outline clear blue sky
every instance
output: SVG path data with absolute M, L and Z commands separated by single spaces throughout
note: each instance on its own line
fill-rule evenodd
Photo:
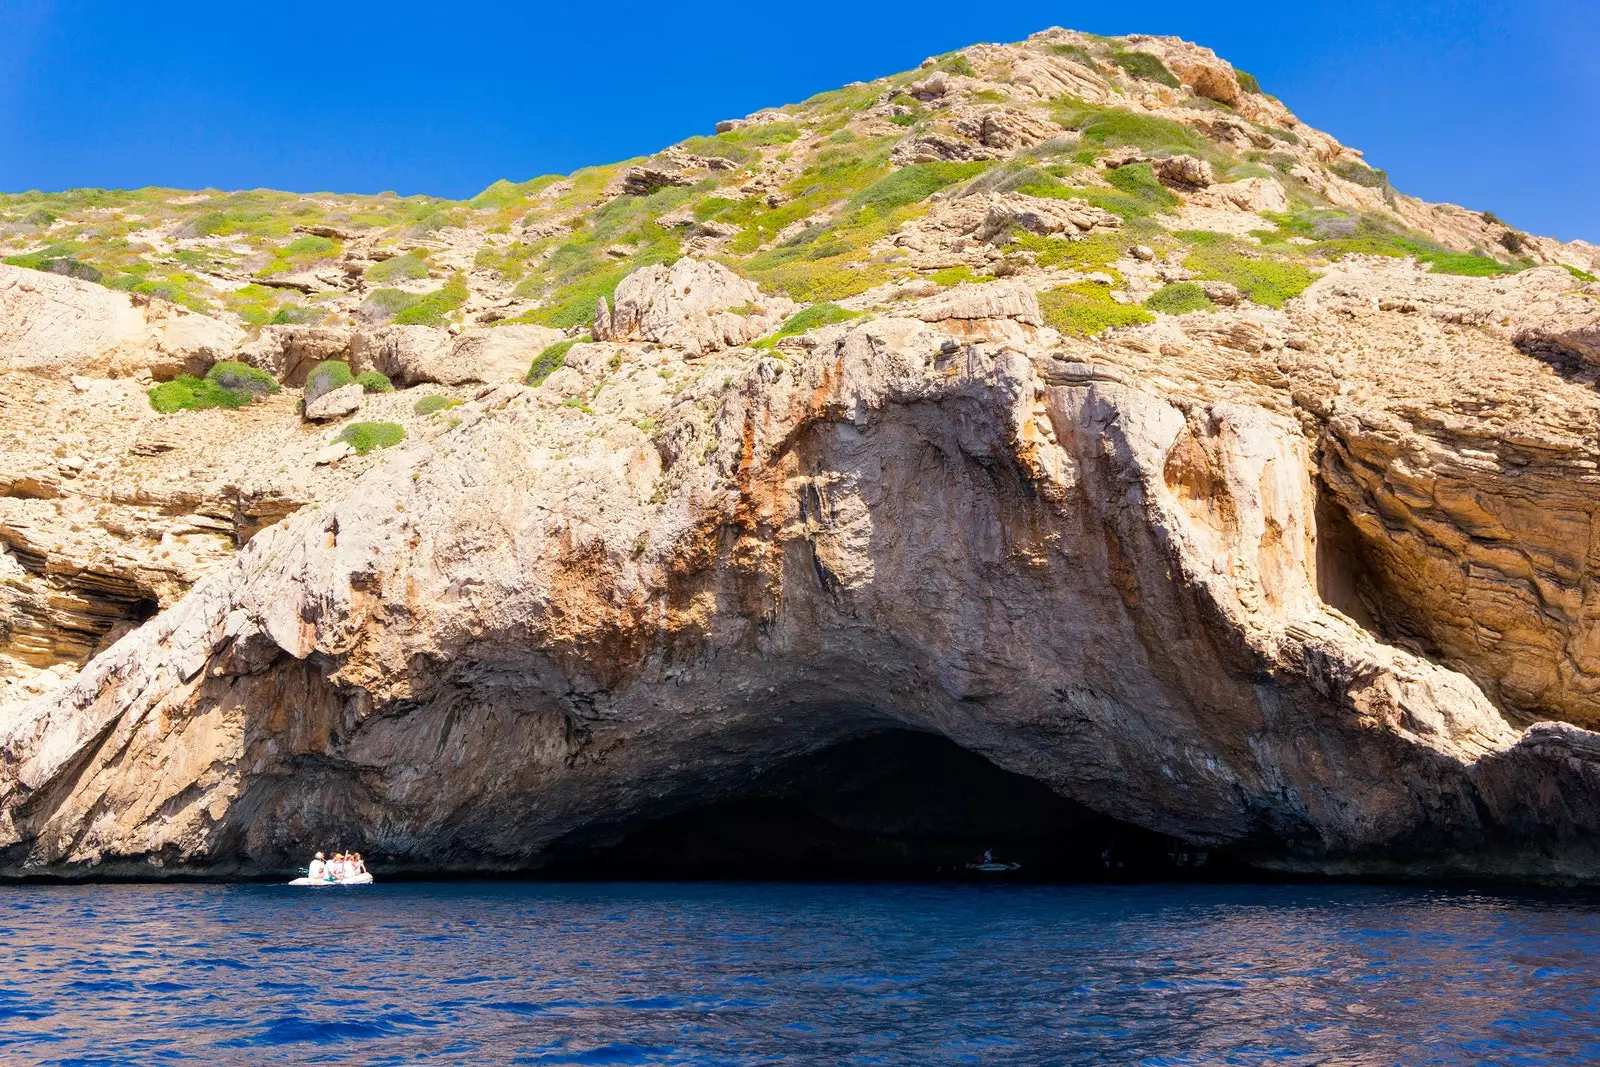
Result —
M 647 153 L 730 117 L 913 66 L 925 56 L 979 41 L 1009 41 L 1054 24 L 1097 32 L 1174 34 L 1205 44 L 1247 71 L 1306 120 L 1365 152 L 1405 192 L 1491 211 L 1530 231 L 1600 241 L 1600 0 L 1346 0 L 1336 3 L 1184 3 L 861 2 L 579 4 L 259 3 L 198 4 L 0 0 L 0 191 L 150 185 L 471 195 L 499 177 L 521 179 Z

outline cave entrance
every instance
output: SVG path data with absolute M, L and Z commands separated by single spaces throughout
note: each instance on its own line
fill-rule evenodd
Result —
M 1020 879 L 1032 881 L 1090 881 L 1204 877 L 1218 870 L 1212 857 L 1168 838 L 1105 816 L 1061 797 L 1037 781 L 1007 771 L 939 736 L 897 728 L 839 744 L 763 773 L 738 795 L 634 825 L 595 827 L 557 843 L 543 875 L 554 878 L 683 879 Z M 996 876 L 966 868 L 988 848 L 996 859 L 1022 864 L 1018 871 Z

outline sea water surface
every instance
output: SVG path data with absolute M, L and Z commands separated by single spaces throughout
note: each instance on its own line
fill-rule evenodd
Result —
M 859 884 L 379 884 L 371 887 L 311 889 L 264 886 L 16 886 L 0 888 L 0 1063 L 836 1064 L 1591 1064 L 1600 1062 L 1600 908 L 1593 901 L 1385 887 L 1254 885 L 1014 886 Z

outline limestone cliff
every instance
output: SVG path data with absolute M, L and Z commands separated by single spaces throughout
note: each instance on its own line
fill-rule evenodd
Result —
M 980 46 L 867 90 L 839 126 L 827 100 L 726 124 L 728 159 L 693 141 L 621 171 L 587 224 L 597 229 L 651 198 L 702 197 L 659 219 L 677 254 L 630 266 L 576 326 L 540 316 L 575 296 L 549 289 L 511 326 L 374 324 L 334 301 L 317 326 L 256 326 L 169 308 L 26 268 L 1 277 L 0 649 L 13 665 L 0 716 L 0 875 L 259 875 L 294 866 L 313 842 L 350 841 L 391 869 L 462 871 L 537 869 L 574 843 L 749 792 L 776 768 L 888 728 L 929 732 L 1119 822 L 1266 868 L 1387 875 L 1484 874 L 1560 882 L 1600 878 L 1600 653 L 1593 644 L 1600 292 L 1592 247 L 1520 236 L 1513 251 L 1484 217 L 1366 185 L 1350 150 L 1304 126 L 1206 50 L 1164 38 L 1093 39 L 1051 30 L 1019 46 Z M 294 395 L 329 358 L 392 377 L 400 391 L 350 394 L 363 419 L 394 422 L 404 441 L 362 454 L 298 412 Z M 284 389 L 239 409 L 155 413 L 142 391 L 231 356 L 269 372 Z M 803 163 L 846 169 L 872 137 L 884 141 L 871 185 L 812 196 Z M 1156 57 L 1177 87 L 1127 80 L 1126 48 Z M 1287 157 L 1233 179 L 1263 137 Z M 1117 85 L 1136 117 L 1190 132 L 1108 118 Z M 1060 138 L 1089 160 L 1041 170 Z M 828 259 L 860 286 L 805 270 Z M 1156 130 L 1188 150 L 1140 146 Z

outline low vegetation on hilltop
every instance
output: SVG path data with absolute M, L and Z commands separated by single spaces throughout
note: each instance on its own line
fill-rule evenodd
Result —
M 1052 30 L 1014 46 L 982 46 L 932 58 L 919 69 L 854 85 L 723 125 L 649 157 L 521 181 L 497 181 L 466 201 L 420 196 L 95 189 L 0 195 L 0 250 L 6 262 L 181 305 L 257 328 L 278 324 L 470 326 L 529 322 L 580 333 L 629 272 L 691 254 L 720 261 L 770 292 L 809 306 L 763 343 L 888 305 L 897 283 L 948 284 L 1015 276 L 1043 295 L 1069 334 L 1130 324 L 1148 313 L 1205 310 L 1211 303 L 1193 282 L 1226 282 L 1255 304 L 1279 308 L 1344 255 L 1409 257 L 1434 272 L 1492 276 L 1548 261 L 1554 248 L 1483 214 L 1480 239 L 1465 238 L 1461 226 L 1427 228 L 1423 211 L 1402 212 L 1388 175 L 1301 123 L 1250 75 L 1172 38 L 1112 38 Z M 902 238 L 955 199 L 1012 195 L 1090 205 L 1121 219 L 1122 228 L 1063 232 L 1011 224 L 984 238 L 997 255 L 974 255 L 951 235 L 948 256 L 910 255 Z M 162 388 L 167 407 L 227 406 L 229 389 L 190 383 Z M 566 352 L 550 349 L 529 370 L 530 381 L 553 371 Z M 1167 264 L 1159 272 L 1128 259 L 1137 245 Z M 1213 226 L 1218 210 L 1251 216 L 1246 226 Z M 1251 181 L 1268 190 L 1226 198 L 1216 191 Z M 1578 282 L 1594 264 L 1567 262 Z

